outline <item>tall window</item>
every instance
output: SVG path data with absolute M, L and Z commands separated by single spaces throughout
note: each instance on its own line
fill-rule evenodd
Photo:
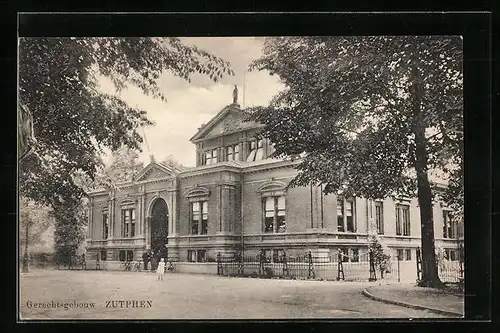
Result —
M 375 217 L 377 230 L 378 234 L 384 234 L 384 230 L 383 211 L 383 202 L 375 202 Z
M 354 204 L 353 200 L 346 200 L 346 207 L 345 205 L 346 211 L 346 218 L 347 232 L 355 232 L 354 219 L 354 212 L 353 214 L 354 208 Z
M 285 204 L 285 196 L 279 196 L 277 197 L 268 197 L 264 198 L 263 202 L 264 210 L 264 233 L 282 233 L 286 232 L 286 224 L 285 213 L 286 209 Z
M 103 212 L 102 216 L 103 226 L 103 239 L 107 239 L 108 238 L 109 230 L 109 223 L 108 214 L 107 212 Z
M 122 237 L 134 237 L 135 235 L 135 209 L 133 208 L 127 208 L 129 209 L 124 209 L 123 208 L 121 217 L 122 223 L 121 233 Z
M 208 228 L 208 201 L 200 201 L 196 202 L 191 202 L 191 234 L 207 234 Z
M 339 232 L 343 232 L 345 231 L 344 226 L 344 202 L 342 198 L 338 197 L 337 200 L 337 229 Z
M 247 161 L 251 161 L 262 160 L 264 157 L 264 140 L 262 139 L 260 140 L 255 141 L 250 141 L 249 143 L 249 147 L 248 152 Z
M 400 204 L 396 205 L 396 235 L 410 236 L 410 221 L 409 206 L 407 205 L 403 205 Z
M 455 233 L 454 222 L 452 216 L 452 212 L 448 210 L 443 210 L 443 237 L 446 238 L 454 238 L 456 237 Z
M 337 197 L 337 230 L 340 232 L 356 232 L 355 218 L 354 207 L 354 199 L 350 199 L 346 200 L 341 197 Z
M 237 145 L 234 145 L 226 147 L 226 151 L 227 161 L 238 161 L 239 159 L 239 144 L 235 144 Z
M 218 150 L 216 149 L 211 149 L 213 150 L 206 151 L 202 157 L 202 165 L 209 165 L 217 163 L 217 154 Z

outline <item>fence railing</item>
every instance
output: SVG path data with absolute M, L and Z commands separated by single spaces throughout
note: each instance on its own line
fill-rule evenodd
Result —
M 373 256 L 370 252 L 356 256 L 349 257 L 340 251 L 336 255 L 320 256 L 316 256 L 310 252 L 298 255 L 287 255 L 286 253 L 278 257 L 271 257 L 261 254 L 254 256 L 244 256 L 237 255 L 233 257 L 222 257 L 219 252 L 217 256 L 217 274 L 225 276 L 242 276 L 266 278 L 286 278 L 336 280 L 355 281 L 374 281 L 381 277 L 381 272 L 377 271 Z
M 440 279 L 443 283 L 456 283 L 463 286 L 465 280 L 464 269 L 464 252 L 463 245 L 460 244 L 458 248 L 458 254 L 456 260 L 443 259 L 437 262 L 438 270 L 438 275 Z M 420 280 L 421 278 L 421 262 L 422 264 L 421 251 L 419 247 L 417 250 L 417 279 Z

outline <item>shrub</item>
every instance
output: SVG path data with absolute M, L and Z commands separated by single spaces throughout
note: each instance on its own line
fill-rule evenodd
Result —
M 368 239 L 369 243 L 369 248 L 373 253 L 374 260 L 376 269 L 378 269 L 382 274 L 382 278 L 384 272 L 389 274 L 391 266 L 391 252 L 390 250 L 378 234 L 375 222 L 373 219 L 370 219 L 369 224 L 370 226 Z

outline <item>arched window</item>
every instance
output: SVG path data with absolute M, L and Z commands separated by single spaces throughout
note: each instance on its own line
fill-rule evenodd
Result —
M 261 194 L 262 200 L 262 206 L 263 224 L 262 229 L 264 233 L 283 233 L 287 231 L 286 226 L 286 184 L 279 181 L 269 181 L 260 186 L 256 191 Z
M 184 193 L 185 197 L 188 198 L 190 207 L 189 222 L 189 232 L 193 235 L 204 234 L 208 234 L 208 204 L 210 195 L 210 191 L 204 187 L 195 186 Z
M 121 209 L 121 237 L 135 237 L 136 219 L 136 215 L 135 202 L 127 199 L 120 203 Z

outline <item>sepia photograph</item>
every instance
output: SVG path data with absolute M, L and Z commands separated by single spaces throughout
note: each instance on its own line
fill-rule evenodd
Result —
M 18 101 L 19 171 L 18 228 L 19 320 L 231 320 L 463 318 L 465 293 L 464 172 L 463 37 L 459 35 L 427 35 L 310 36 L 142 37 L 18 37 Z

